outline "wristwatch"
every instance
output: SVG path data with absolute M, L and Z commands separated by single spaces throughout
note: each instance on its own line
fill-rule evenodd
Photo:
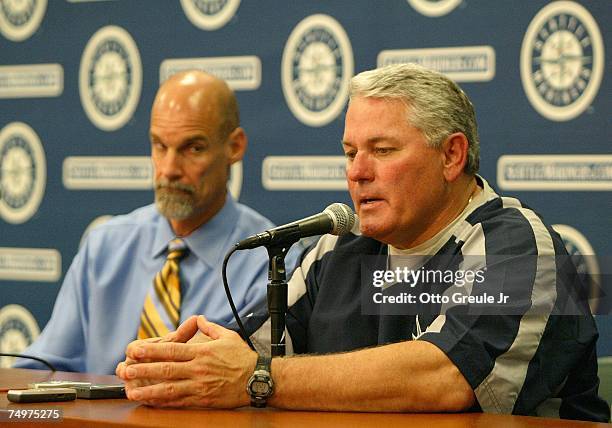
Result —
M 258 358 L 254 373 L 250 378 L 247 385 L 247 392 L 251 399 L 251 406 L 259 408 L 266 407 L 268 397 L 273 396 L 274 386 L 271 374 L 271 358 L 266 356 L 258 355 Z

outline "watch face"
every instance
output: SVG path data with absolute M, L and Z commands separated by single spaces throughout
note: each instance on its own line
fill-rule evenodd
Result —
M 269 385 L 266 381 L 256 380 L 251 384 L 251 391 L 256 395 L 267 395 L 270 389 Z

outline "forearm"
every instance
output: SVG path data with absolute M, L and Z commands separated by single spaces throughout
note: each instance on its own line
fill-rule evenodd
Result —
M 268 402 L 272 406 L 281 408 L 311 410 L 364 411 L 410 411 L 415 412 L 438 411 L 460 411 L 469 408 L 474 402 L 474 394 L 464 377 L 444 353 L 432 344 L 422 341 L 410 341 L 372 348 L 349 353 L 318 356 L 279 358 L 273 359 L 272 374 L 275 384 L 275 393 Z
M 43 330 L 34 343 L 24 350 L 23 354 L 39 357 L 52 364 L 56 369 L 66 371 L 85 371 L 85 339 L 82 327 L 82 300 L 78 281 L 81 276 L 79 266 L 72 266 L 65 278 L 54 305 L 51 317 Z M 43 363 L 27 359 L 17 359 L 14 368 L 48 369 Z
M 445 411 L 461 411 L 470 408 L 475 400 L 474 393 L 461 373 L 439 348 L 430 343 L 422 341 L 409 341 L 342 354 L 280 358 L 273 358 L 271 372 L 275 385 L 275 393 L 267 402 L 274 407 L 301 410 L 440 412 Z M 200 316 L 185 323 L 176 333 L 188 335 L 197 328 L 213 340 L 203 343 L 184 343 L 135 341 L 125 350 L 128 361 L 120 364 L 116 373 L 125 380 L 128 398 L 155 406 L 235 408 L 248 405 L 249 401 L 245 388 L 255 366 L 257 356 L 236 333 L 211 322 Z

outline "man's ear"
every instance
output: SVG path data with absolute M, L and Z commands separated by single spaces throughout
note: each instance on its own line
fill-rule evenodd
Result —
M 248 144 L 248 140 L 245 132 L 243 128 L 239 127 L 235 128 L 228 138 L 227 149 L 227 155 L 231 165 L 232 164 L 242 159 L 246 150 Z
M 447 182 L 453 182 L 463 173 L 467 163 L 468 153 L 468 148 L 469 144 L 466 136 L 460 132 L 452 134 L 445 139 L 442 146 L 444 175 Z

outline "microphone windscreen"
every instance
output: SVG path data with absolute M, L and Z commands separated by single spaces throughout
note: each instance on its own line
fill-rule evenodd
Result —
M 350 207 L 342 203 L 333 203 L 326 208 L 324 212 L 329 215 L 333 223 L 333 228 L 330 234 L 342 236 L 350 232 L 354 225 L 355 221 L 355 215 Z

